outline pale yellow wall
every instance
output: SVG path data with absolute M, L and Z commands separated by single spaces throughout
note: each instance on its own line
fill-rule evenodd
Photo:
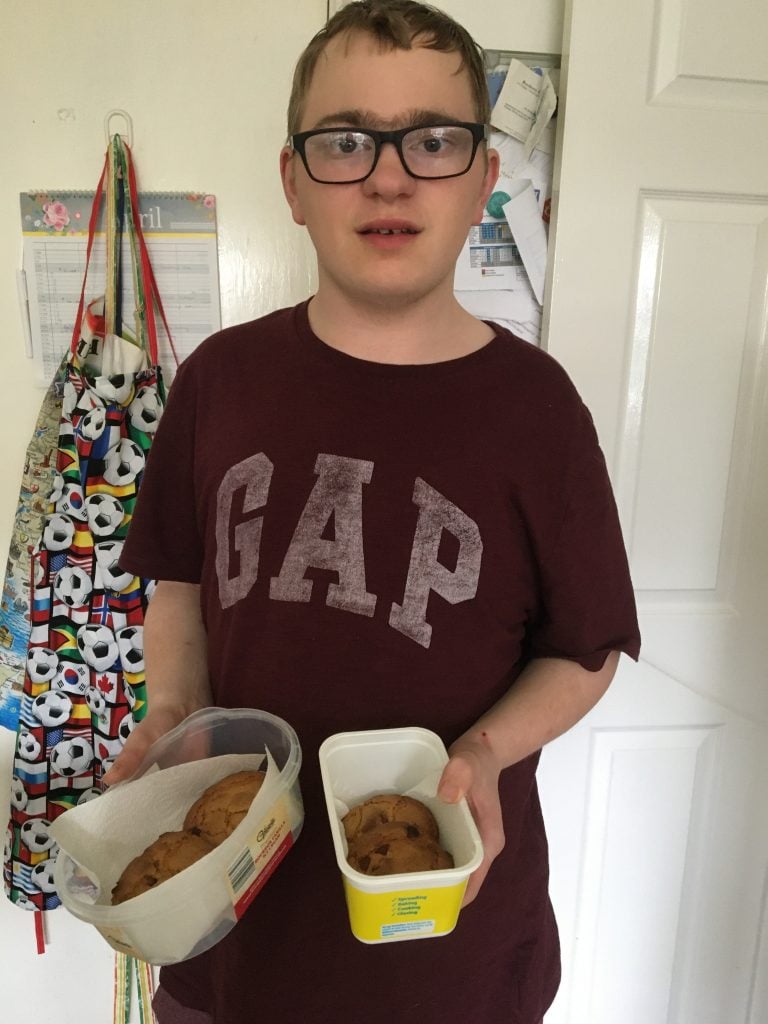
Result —
M 225 324 L 247 319 L 304 297 L 312 285 L 312 267 L 303 232 L 292 224 L 283 199 L 277 171 L 277 156 L 285 135 L 284 114 L 293 62 L 309 36 L 325 22 L 326 0 L 218 0 L 216 4 L 185 0 L 117 2 L 113 0 L 35 0 L 25 3 L 13 0 L 5 7 L 0 44 L 0 282 L 0 322 L 3 326 L 0 398 L 4 424 L 0 446 L 0 552 L 6 552 L 26 442 L 42 395 L 33 381 L 33 367 L 24 354 L 14 275 L 20 261 L 19 190 L 96 187 L 105 148 L 103 121 L 108 109 L 126 108 L 135 123 L 134 151 L 141 185 L 148 190 L 194 189 L 215 193 L 218 201 L 222 317 Z

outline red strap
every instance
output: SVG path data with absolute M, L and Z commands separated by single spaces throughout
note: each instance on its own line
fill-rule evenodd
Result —
M 73 328 L 71 347 L 72 354 L 76 353 L 77 345 L 80 337 L 81 325 L 85 301 L 85 295 L 88 272 L 100 207 L 108 165 L 109 155 L 107 151 L 104 165 L 94 198 L 89 223 L 89 231 L 86 255 L 86 263 L 78 309 Z
M 127 156 L 128 173 L 134 229 L 138 243 L 143 276 L 147 291 L 145 295 L 147 306 L 147 325 L 149 338 L 150 358 L 155 366 L 158 362 L 157 335 L 155 317 L 155 303 L 160 312 L 173 356 L 178 367 L 179 361 L 162 303 L 141 227 L 138 206 L 138 196 L 135 173 L 130 148 L 124 143 Z M 85 269 L 77 313 L 73 327 L 71 350 L 75 354 L 80 336 L 82 319 L 84 309 L 87 278 L 104 187 L 109 165 L 109 150 L 108 150 L 93 202 L 90 217 Z
M 44 913 L 43 911 L 34 911 L 34 920 L 37 952 L 39 955 L 45 953 L 45 948 Z
M 138 241 L 145 284 L 148 288 L 147 299 L 148 326 L 150 334 L 150 353 L 153 363 L 158 363 L 156 327 L 153 302 L 157 305 L 165 328 L 171 350 L 177 366 L 179 361 L 172 339 L 171 333 L 164 310 L 146 245 L 139 216 L 138 195 L 135 172 L 130 147 L 124 142 L 124 147 L 127 154 L 127 160 L 131 206 L 133 213 L 135 234 Z M 151 350 L 154 343 L 154 351 Z

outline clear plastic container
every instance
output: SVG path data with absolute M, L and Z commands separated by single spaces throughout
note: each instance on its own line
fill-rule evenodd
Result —
M 302 753 L 294 728 L 278 717 L 262 710 L 207 708 L 194 713 L 152 746 L 135 775 L 99 797 L 60 816 L 50 829 L 60 848 L 53 877 L 64 907 L 76 917 L 95 926 L 112 948 L 155 964 L 175 963 L 197 955 L 221 940 L 234 926 L 297 839 L 305 819 L 298 779 Z M 125 866 L 162 832 L 180 829 L 188 807 L 208 786 L 234 771 L 262 767 L 268 774 L 243 821 L 226 840 L 195 864 L 153 889 L 114 907 L 110 902 L 112 888 Z
M 319 750 L 322 779 L 336 858 L 342 877 L 351 930 L 362 943 L 377 943 L 444 936 L 456 926 L 467 881 L 482 861 L 483 845 L 466 801 L 448 805 L 437 798 L 436 787 L 449 756 L 440 737 L 424 728 L 412 728 L 342 733 L 326 738 Z M 353 869 L 347 861 L 347 843 L 341 819 L 350 808 L 381 792 L 413 796 L 425 803 L 437 818 L 442 846 L 454 857 L 454 868 L 383 876 L 368 876 Z

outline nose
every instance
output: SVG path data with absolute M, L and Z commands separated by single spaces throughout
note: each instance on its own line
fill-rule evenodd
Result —
M 373 171 L 362 184 L 366 195 L 379 195 L 386 199 L 412 194 L 417 181 L 406 170 L 397 151 L 395 144 L 390 142 L 386 142 L 382 145 L 376 165 Z

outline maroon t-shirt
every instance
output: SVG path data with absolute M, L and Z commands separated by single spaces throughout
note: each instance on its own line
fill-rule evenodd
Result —
M 536 656 L 566 657 L 596 671 L 612 649 L 637 657 L 639 642 L 634 601 L 615 505 L 591 419 L 566 374 L 552 358 L 500 328 L 487 346 L 463 358 L 427 365 L 388 365 L 361 360 L 331 349 L 311 332 L 305 303 L 215 335 L 185 361 L 175 381 L 151 454 L 122 562 L 144 577 L 201 583 L 214 703 L 267 709 L 292 723 L 302 744 L 305 825 L 296 845 L 232 932 L 209 952 L 161 972 L 161 982 L 179 1002 L 212 1012 L 217 1024 L 239 1024 L 250 1019 L 375 1024 L 481 1021 L 485 1024 L 539 1024 L 560 980 L 557 930 L 549 901 L 547 845 L 535 780 L 537 754 L 502 773 L 500 787 L 507 845 L 450 936 L 369 946 L 351 936 L 322 793 L 317 752 L 322 739 L 339 731 L 416 725 L 433 729 L 448 745 L 508 690 L 528 660 Z

